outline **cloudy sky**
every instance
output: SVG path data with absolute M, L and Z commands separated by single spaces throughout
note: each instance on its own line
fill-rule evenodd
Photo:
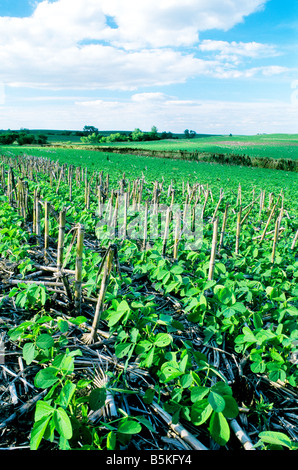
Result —
M 222 134 L 245 134 L 283 132 L 298 133 L 298 63 L 297 58 L 298 0 L 57 0 L 53 1 L 17 0 L 0 0 L 0 129 L 18 129 L 22 127 L 40 129 L 81 129 L 86 125 L 93 125 L 102 130 L 132 130 L 137 127 L 147 132 L 154 125 L 161 131 L 183 132 L 187 128 L 199 133 Z

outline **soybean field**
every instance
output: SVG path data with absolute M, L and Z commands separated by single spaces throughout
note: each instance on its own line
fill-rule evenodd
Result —
M 298 316 L 298 186 L 297 173 L 288 171 L 94 151 L 81 148 L 4 148 L 0 157 L 0 405 L 1 447 L 49 450 L 161 450 L 182 451 L 205 450 L 297 450 Z

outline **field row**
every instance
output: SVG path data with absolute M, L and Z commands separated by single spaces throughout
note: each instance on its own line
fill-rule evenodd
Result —
M 84 421 L 89 437 L 83 445 L 111 449 L 120 445 L 153 448 L 162 445 L 154 438 L 157 422 L 153 416 L 142 422 L 139 411 L 161 406 L 174 424 L 182 421 L 195 440 L 186 443 L 192 448 L 220 445 L 232 446 L 230 431 L 238 424 L 235 418 L 248 417 L 246 446 L 259 443 L 262 448 L 270 447 L 270 438 L 281 444 L 274 431 L 283 431 L 288 448 L 297 437 L 290 414 L 281 405 L 287 393 L 294 400 L 298 377 L 295 359 L 297 352 L 297 240 L 297 209 L 287 190 L 250 188 L 218 179 L 215 184 L 171 180 L 150 178 L 144 173 L 129 179 L 131 173 L 115 171 L 88 169 L 38 157 L 7 157 L 2 157 L 1 184 L 6 200 L 20 212 L 13 228 L 6 209 L 2 208 L 1 252 L 3 258 L 16 265 L 6 283 L 18 306 L 35 315 L 30 324 L 21 322 L 9 331 L 10 340 L 21 346 L 24 359 L 31 368 L 43 364 L 35 379 L 35 386 L 47 390 L 52 409 L 45 409 L 45 401 L 40 400 L 31 439 L 32 448 L 47 438 L 52 425 L 52 441 L 62 449 L 79 446 L 74 424 L 83 409 L 102 408 L 113 396 L 122 411 L 116 411 L 112 423 L 100 418 L 100 426 Z M 80 403 L 77 382 L 71 377 L 80 363 L 67 358 L 63 337 L 66 317 L 79 327 L 84 323 L 76 344 L 79 350 L 102 341 L 105 337 L 116 361 L 109 365 L 100 386 L 87 388 L 88 399 Z M 57 279 L 33 282 L 35 273 L 47 271 Z M 77 410 L 62 396 L 71 389 Z M 198 247 L 189 246 L 190 232 L 201 240 Z M 132 369 L 139 375 L 139 387 L 131 378 Z M 72 365 L 64 371 L 57 356 Z M 49 314 L 54 304 L 60 313 L 58 317 Z M 275 411 L 270 422 L 265 418 L 272 406 Z M 279 396 L 275 392 L 276 383 L 284 390 Z M 53 332 L 58 336 L 54 342 L 48 338 Z M 57 426 L 57 416 L 66 426 Z M 22 226 L 31 228 L 31 236 Z M 36 329 L 36 319 L 43 329 Z M 198 221 L 199 231 L 194 230 Z

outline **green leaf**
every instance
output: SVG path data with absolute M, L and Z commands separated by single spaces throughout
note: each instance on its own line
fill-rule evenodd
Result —
M 45 416 L 36 422 L 34 424 L 31 432 L 30 443 L 30 450 L 37 450 L 43 437 L 49 422 L 51 418 L 51 414 L 50 416 Z
M 47 349 L 51 348 L 54 344 L 54 341 L 52 337 L 48 334 L 42 334 L 40 335 L 39 335 L 36 341 L 36 345 L 41 349 Z
M 184 374 L 180 371 L 179 366 L 175 361 L 169 361 L 165 363 L 164 363 L 161 368 L 160 379 L 162 382 L 166 383 Z
M 42 305 L 45 305 L 47 299 L 47 295 L 46 288 L 44 286 L 40 286 L 40 300 Z
M 222 263 L 216 263 L 216 269 L 220 271 L 223 274 L 227 273 L 226 272 L 226 268 L 224 264 Z
M 257 341 L 257 339 L 253 333 L 250 329 L 249 327 L 244 327 L 243 330 L 244 336 L 244 340 L 248 342 L 252 342 L 253 343 Z
M 193 376 L 190 374 L 185 374 L 181 379 L 181 387 L 184 388 L 188 388 L 192 385 L 193 381 Z
M 96 388 L 91 391 L 91 392 L 89 396 L 89 402 L 90 408 L 94 411 L 98 410 L 104 406 L 105 405 L 106 397 L 106 389 L 104 388 Z
M 194 403 L 191 408 L 191 420 L 194 425 L 199 426 L 208 420 L 213 411 L 212 406 L 209 404 L 207 399 L 203 399 Z
M 65 385 L 62 388 L 59 396 L 56 402 L 62 407 L 65 409 L 67 408 L 69 404 L 76 389 L 76 385 L 71 382 L 72 381 L 67 381 Z
M 115 348 L 115 353 L 118 358 L 122 358 L 126 356 L 129 353 L 130 349 L 134 347 L 135 346 L 131 343 L 119 343 L 121 344 L 117 344 Z
M 124 300 L 120 302 L 121 303 L 117 306 L 117 310 L 110 313 L 108 319 L 109 317 L 109 321 L 108 324 L 110 327 L 115 325 L 122 317 L 130 311 L 130 308 L 127 302 L 127 301 Z
M 107 450 L 114 450 L 116 446 L 116 436 L 114 432 L 112 431 L 110 431 L 107 436 L 107 440 L 106 447 L 107 445 Z
M 166 333 L 158 333 L 155 338 L 154 340 L 154 344 L 159 347 L 164 347 L 168 345 L 172 342 L 172 336 Z
M 292 444 L 290 438 L 286 435 L 284 433 L 271 431 L 266 431 L 259 433 L 259 437 L 263 442 L 275 445 L 279 445 L 284 446 L 290 448 L 292 447 Z
M 224 416 L 227 418 L 231 419 L 236 418 L 239 413 L 239 410 L 238 405 L 235 399 L 231 396 L 228 395 L 223 397 L 225 401 L 225 407 L 223 411 Z
M 262 317 L 260 313 L 258 312 L 254 312 L 253 315 L 253 322 L 256 329 L 261 328 L 262 328 L 263 324 Z
M 220 413 L 214 412 L 211 417 L 209 426 L 209 430 L 212 437 L 219 445 L 223 446 L 229 441 L 230 435 L 230 431 L 228 423 L 226 419 L 222 413 L 218 412 Z
M 139 341 L 138 345 L 137 343 L 136 352 L 138 354 L 142 354 L 148 351 L 152 348 L 152 344 L 151 342 L 147 340 L 142 340 L 144 341 Z
M 63 354 L 58 354 L 60 355 L 56 356 L 53 362 L 53 366 L 55 367 L 65 374 L 69 374 L 73 372 L 74 368 L 74 360 L 72 356 L 73 355 Z M 71 353 L 74 354 L 74 351 Z
M 155 346 L 153 346 L 151 350 L 150 350 L 148 354 L 146 354 L 145 357 L 142 362 L 142 366 L 149 368 L 151 367 L 153 362 L 155 350 Z M 144 356 L 144 355 L 142 356 L 143 358 Z
M 182 266 L 178 265 L 174 265 L 170 270 L 171 273 L 174 274 L 182 274 L 184 272 L 184 268 Z
M 34 359 L 36 355 L 36 351 L 35 344 L 33 343 L 26 343 L 23 348 L 23 357 L 26 362 L 27 365 L 30 365 Z
M 205 387 L 196 386 L 196 387 L 191 388 L 191 401 L 194 403 L 201 400 L 209 393 L 210 389 Z
M 214 411 L 218 412 L 218 413 L 223 411 L 225 407 L 225 401 L 223 397 L 217 393 L 212 391 L 211 391 L 208 397 L 208 401 L 212 407 Z
M 193 323 L 198 323 L 202 318 L 202 312 L 200 311 L 192 311 L 194 312 L 190 312 L 187 317 L 187 320 Z
M 41 324 L 46 323 L 54 320 L 53 319 L 51 316 L 47 315 L 41 317 L 35 321 L 37 324 Z
M 224 304 L 224 305 L 233 304 L 236 302 L 236 298 L 234 292 L 232 292 L 229 288 L 225 287 L 220 289 L 217 292 L 218 300 L 219 298 L 220 302 Z
M 63 333 L 67 332 L 69 328 L 68 323 L 67 321 L 60 318 L 57 323 L 58 327 L 60 332 Z
M 212 387 L 212 391 L 214 391 L 219 394 L 223 396 L 228 395 L 232 396 L 232 390 L 230 386 L 226 383 L 222 381 L 223 382 L 218 382 L 214 385 Z
M 151 404 L 154 398 L 155 392 L 155 390 L 153 389 L 147 389 L 144 394 L 143 399 L 144 403 L 149 404 Z
M 34 418 L 36 422 L 41 420 L 41 419 L 45 417 L 50 416 L 54 413 L 55 409 L 45 401 L 39 400 L 36 405 L 35 414 L 34 413 Z
M 36 387 L 45 389 L 50 387 L 56 383 L 59 379 L 56 377 L 57 371 L 58 370 L 52 367 L 48 367 L 45 369 L 43 369 L 38 372 L 35 377 L 34 383 Z
M 78 326 L 79 326 L 87 321 L 87 318 L 83 316 L 79 316 L 75 318 L 70 318 L 69 321 L 74 324 Z
M 54 422 L 57 430 L 60 435 L 66 439 L 70 439 L 72 436 L 72 426 L 69 417 L 66 412 L 63 408 L 60 407 L 56 410 L 55 410 L 53 418 L 54 418 Z
M 155 429 L 147 418 L 143 416 L 136 416 L 136 419 L 143 425 L 153 433 L 157 433 L 156 429 Z
M 130 418 L 123 418 L 120 423 L 118 427 L 118 432 L 122 434 L 127 434 L 131 435 L 133 434 L 137 434 L 141 431 L 142 427 L 138 422 Z

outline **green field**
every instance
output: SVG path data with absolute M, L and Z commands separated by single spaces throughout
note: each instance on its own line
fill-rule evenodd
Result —
M 294 412 L 297 408 L 298 280 L 297 240 L 298 218 L 298 180 L 296 172 L 242 166 L 97 151 L 74 145 L 67 147 L 1 147 L 0 152 L 0 309 L 0 338 L 5 338 L 5 367 L 15 375 L 6 377 L 1 393 L 0 425 L 3 443 L 7 447 L 24 443 L 33 450 L 162 450 L 173 424 L 180 424 L 180 442 L 191 433 L 190 450 L 242 450 L 244 445 L 261 450 L 285 449 L 297 450 L 297 422 Z M 35 409 L 21 419 L 14 418 L 11 389 L 14 382 L 24 404 L 35 398 Z M 190 223 L 203 227 L 193 245 L 188 247 Z M 25 366 L 21 372 L 26 384 L 35 384 L 27 390 L 17 381 L 21 363 Z M 181 145 L 183 140 L 151 143 L 141 145 Z M 186 207 L 192 204 L 191 218 L 187 219 Z M 214 136 L 212 145 L 223 144 Z M 147 206 L 150 220 L 143 218 Z M 183 144 L 196 145 L 197 139 Z M 239 427 L 245 442 L 239 438 Z M 197 205 L 204 210 L 196 213 Z
M 229 154 L 248 155 L 252 157 L 282 158 L 287 159 L 298 159 L 298 135 L 276 134 L 271 135 L 243 136 L 214 136 L 190 139 L 183 139 L 147 142 L 132 142 L 117 144 L 113 144 L 120 147 L 125 146 L 134 148 L 147 149 L 159 151 L 175 151 L 179 150 L 191 152 L 197 151 L 201 152 Z
M 291 206 L 298 198 L 298 178 L 296 173 L 258 168 L 242 167 L 196 162 L 130 155 L 121 155 L 76 148 L 43 148 L 25 147 L 19 148 L 7 147 L 1 151 L 7 155 L 20 155 L 24 154 L 48 158 L 52 160 L 57 160 L 62 164 L 71 164 L 78 166 L 87 167 L 93 170 L 103 171 L 110 174 L 111 180 L 118 181 L 124 172 L 129 180 L 142 175 L 150 181 L 164 179 L 168 182 L 172 180 L 181 186 L 183 180 L 192 183 L 208 184 L 217 192 L 221 188 L 236 192 L 239 184 L 243 186 L 243 190 L 249 193 L 253 190 L 265 189 L 276 193 L 283 189 L 286 199 L 291 200 Z
M 175 139 L 151 141 L 133 141 L 117 143 L 99 144 L 99 147 L 125 147 L 159 151 L 179 151 L 229 154 L 246 155 L 254 157 L 298 160 L 298 134 L 269 134 L 248 136 L 238 135 L 233 136 L 225 135 L 214 136 L 198 135 L 194 138 L 190 139 L 186 139 L 182 134 L 177 134 Z M 81 141 L 75 131 L 64 131 L 46 130 L 44 131 L 29 131 L 35 134 L 42 133 L 47 135 L 49 144 L 54 145 L 86 147 Z M 106 135 L 115 131 L 106 131 L 99 134 Z

